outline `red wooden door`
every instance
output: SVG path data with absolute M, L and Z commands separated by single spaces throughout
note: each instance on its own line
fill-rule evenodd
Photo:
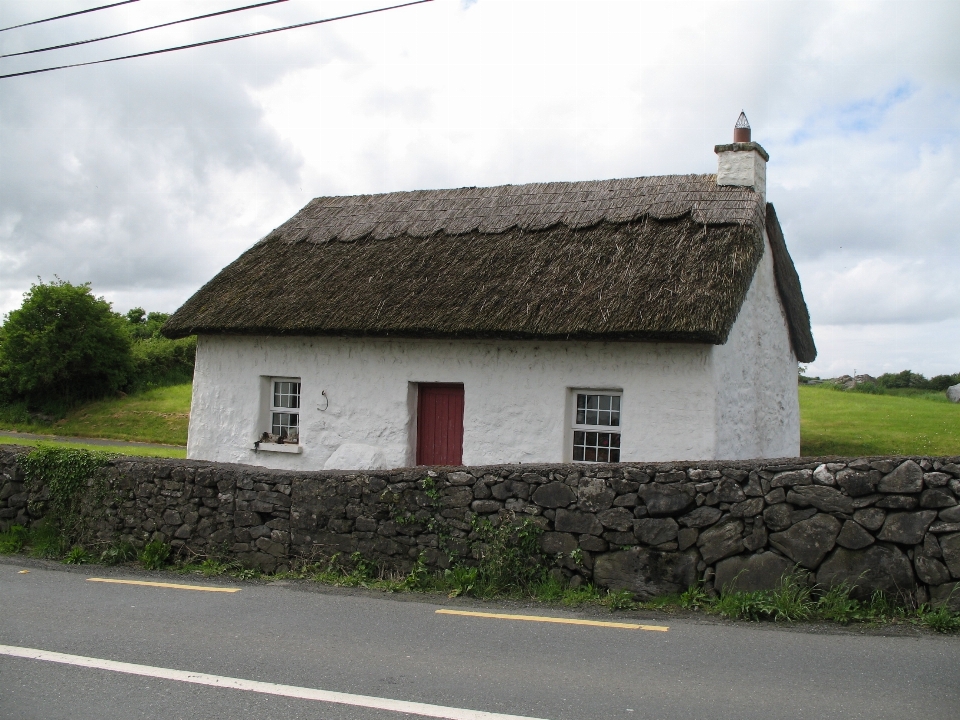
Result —
M 463 424 L 464 402 L 464 386 L 460 384 L 419 384 L 417 431 L 417 465 L 462 465 Z

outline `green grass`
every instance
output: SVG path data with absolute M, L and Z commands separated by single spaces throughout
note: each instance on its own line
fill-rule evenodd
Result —
M 31 433 L 146 442 L 186 446 L 191 394 L 191 384 L 187 383 L 153 389 L 127 396 L 89 403 L 69 412 L 65 418 L 49 424 L 34 422 L 0 421 L 0 429 Z
M 43 445 L 103 452 L 115 452 L 122 455 L 131 456 L 174 458 L 186 459 L 186 449 L 174 447 L 144 447 L 113 445 L 106 445 L 85 443 L 80 440 L 76 441 L 42 440 L 0 436 L 0 444 L 5 444 L 32 447 Z
M 805 456 L 837 455 L 842 456 L 887 455 L 960 455 L 960 404 L 950 403 L 942 393 L 909 390 L 879 395 L 837 390 L 825 385 L 799 387 L 801 418 L 801 454 Z

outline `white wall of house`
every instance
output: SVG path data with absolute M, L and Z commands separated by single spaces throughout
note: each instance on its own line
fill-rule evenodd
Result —
M 409 466 L 415 462 L 414 447 L 416 382 L 463 382 L 465 393 L 463 463 L 470 465 L 522 462 L 560 462 L 570 460 L 568 398 L 571 387 L 623 390 L 621 460 L 664 460 L 709 458 L 715 456 L 715 396 L 711 363 L 711 346 L 687 344 L 393 340 L 326 338 L 203 336 L 199 338 L 187 452 L 190 458 L 257 464 L 275 468 L 344 469 Z M 255 453 L 251 446 L 264 428 L 262 379 L 272 376 L 301 378 L 300 454 Z
M 798 456 L 800 451 L 800 420 L 798 398 L 798 364 L 791 345 L 786 317 L 777 291 L 769 242 L 764 232 L 765 251 L 738 317 L 725 344 L 712 347 L 712 361 L 716 394 L 716 435 L 715 458 L 720 459 L 743 459 Z
M 344 338 L 205 336 L 199 338 L 188 442 L 189 458 L 294 469 L 376 469 L 409 466 L 415 463 L 416 383 L 464 383 L 464 463 L 470 465 L 524 462 L 561 462 L 571 460 L 571 388 L 622 390 L 621 460 L 652 461 L 786 457 L 799 455 L 799 416 L 796 360 L 791 348 L 785 315 L 776 289 L 769 243 L 727 344 L 721 346 L 669 343 L 391 340 Z M 269 377 L 301 378 L 300 454 L 253 451 L 253 443 L 268 426 Z

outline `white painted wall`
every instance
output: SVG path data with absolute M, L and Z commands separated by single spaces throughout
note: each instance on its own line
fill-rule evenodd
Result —
M 798 366 L 790 341 L 787 321 L 776 286 L 769 240 L 764 232 L 765 250 L 743 305 L 726 344 L 712 347 L 712 361 L 716 398 L 716 439 L 715 458 L 720 459 L 743 459 L 798 456 L 800 449 L 800 420 L 798 398 Z
M 468 465 L 570 461 L 570 388 L 617 389 L 623 392 L 621 455 L 622 461 L 658 461 L 798 456 L 799 452 L 799 417 L 796 362 L 774 279 L 772 257 L 765 236 L 765 253 L 725 346 L 691 344 L 397 340 L 285 337 L 201 336 L 198 343 L 187 457 L 295 469 L 371 469 L 409 466 L 415 463 L 416 382 L 457 382 L 465 385 L 463 462 Z M 267 427 L 268 377 L 299 377 L 302 381 L 301 454 L 254 452 L 251 444 Z
M 622 448 L 623 461 L 713 458 L 716 445 L 711 346 L 687 344 L 393 340 L 216 336 L 199 338 L 187 457 L 286 468 L 318 469 L 339 464 L 372 462 L 385 467 L 409 466 L 414 462 L 415 395 L 411 384 L 421 382 L 461 382 L 465 385 L 464 463 L 470 465 L 521 462 L 559 462 L 570 459 L 565 441 L 569 418 L 566 411 L 568 388 L 623 389 Z M 251 445 L 261 432 L 261 379 L 264 375 L 302 378 L 301 438 L 302 454 L 254 453 Z M 321 391 L 325 389 L 330 406 L 324 407 Z

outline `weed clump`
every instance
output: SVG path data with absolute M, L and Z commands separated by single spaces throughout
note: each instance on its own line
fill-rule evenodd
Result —
M 145 545 L 139 554 L 138 558 L 145 568 L 149 570 L 159 570 L 166 566 L 171 550 L 170 546 L 160 540 L 153 540 Z

